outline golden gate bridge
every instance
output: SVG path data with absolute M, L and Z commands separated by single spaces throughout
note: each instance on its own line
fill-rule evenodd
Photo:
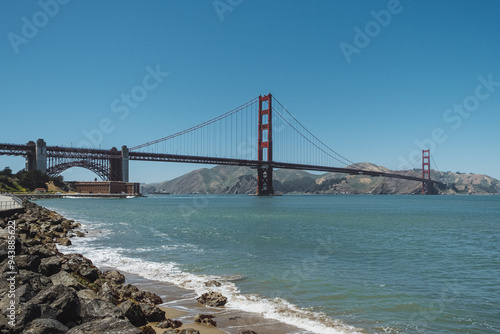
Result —
M 31 141 L 26 144 L 0 144 L 0 155 L 24 156 L 26 160 L 26 170 L 39 170 L 51 176 L 55 176 L 72 167 L 82 167 L 93 171 L 104 181 L 129 181 L 129 160 L 247 166 L 257 170 L 257 195 L 273 195 L 273 170 L 277 168 L 327 172 L 333 172 L 376 177 L 386 177 L 410 180 L 422 183 L 422 194 L 427 193 L 429 186 L 444 184 L 430 178 L 429 150 L 422 151 L 422 177 L 364 169 L 335 151 L 308 130 L 272 95 L 268 94 L 251 100 L 234 109 L 202 123 L 171 135 L 132 147 L 122 146 L 120 151 L 114 147 L 109 150 L 102 149 L 47 146 L 44 140 Z

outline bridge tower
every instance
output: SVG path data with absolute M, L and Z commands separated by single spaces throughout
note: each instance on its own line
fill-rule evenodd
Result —
M 422 178 L 430 180 L 430 150 L 422 150 Z M 428 191 L 427 186 L 428 188 L 428 183 L 426 182 L 422 182 L 422 194 L 425 195 Z
M 118 181 L 129 182 L 129 149 L 124 145 L 121 150 L 119 158 L 113 158 L 109 159 L 109 181 Z M 116 147 L 114 147 L 110 150 L 113 154 L 118 155 L 118 151 Z
M 259 96 L 258 125 L 258 157 L 259 165 L 257 168 L 257 186 L 256 195 L 260 196 L 273 195 L 274 191 L 272 182 L 273 174 L 273 168 L 268 163 L 272 162 L 272 95 L 269 94 L 265 96 Z
M 25 170 L 29 171 L 38 170 L 43 173 L 47 173 L 47 148 L 46 143 L 43 139 L 39 139 L 35 142 L 31 141 L 26 144 L 29 148 L 30 153 L 26 154 L 26 159 Z
M 46 142 L 42 139 L 38 139 L 36 143 L 36 164 L 37 170 L 38 170 L 45 174 L 47 170 L 47 153 Z
M 26 158 L 25 169 L 27 171 L 31 171 L 36 170 L 36 145 L 34 141 L 29 141 L 27 144 L 28 149 L 28 153 L 25 158 Z
M 121 181 L 125 182 L 129 182 L 129 150 L 127 146 L 123 145 L 122 147 L 121 154 L 121 172 L 122 176 Z

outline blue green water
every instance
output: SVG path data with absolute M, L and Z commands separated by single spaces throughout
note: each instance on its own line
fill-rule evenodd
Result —
M 288 196 L 265 198 L 250 196 L 201 195 L 185 196 L 170 195 L 145 198 L 123 199 L 71 199 L 45 200 L 38 203 L 81 222 L 90 234 L 87 238 L 74 239 L 73 249 L 89 257 L 98 265 L 111 266 L 156 280 L 166 281 L 201 292 L 207 289 L 203 283 L 213 277 L 226 283 L 218 289 L 229 297 L 228 307 L 261 312 L 266 316 L 299 326 L 307 333 L 500 333 L 500 196 Z

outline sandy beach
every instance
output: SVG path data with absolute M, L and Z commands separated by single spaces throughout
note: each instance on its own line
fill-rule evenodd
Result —
M 124 273 L 128 282 L 140 288 L 157 294 L 163 299 L 164 303 L 159 306 L 166 314 L 168 318 L 182 321 L 183 325 L 181 329 L 188 328 L 192 328 L 208 334 L 223 333 L 236 334 L 245 331 L 252 331 L 259 334 L 282 334 L 304 332 L 304 330 L 298 328 L 272 319 L 265 318 L 259 313 L 246 312 L 224 307 L 209 307 L 199 304 L 196 300 L 196 294 L 191 290 L 181 288 L 169 283 L 149 280 L 134 274 Z M 194 323 L 194 317 L 198 314 L 210 314 L 215 316 L 214 319 L 217 323 L 217 327 L 213 327 L 202 324 L 198 324 Z M 156 323 L 149 323 L 158 333 L 163 333 L 162 330 L 156 327 Z
M 217 328 L 212 326 L 195 323 L 183 323 L 183 325 L 178 328 L 179 330 L 191 328 L 197 330 L 202 334 L 220 334 L 227 333 Z M 183 318 L 188 312 L 181 311 L 176 309 L 165 307 L 161 307 L 159 308 L 165 312 L 166 318 L 171 319 L 176 319 Z M 161 332 L 166 330 L 158 327 L 157 328 L 158 323 L 156 322 L 147 323 L 158 333 L 163 333 Z

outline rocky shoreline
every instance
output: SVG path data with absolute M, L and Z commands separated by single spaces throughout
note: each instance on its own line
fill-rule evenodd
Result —
M 79 231 L 80 224 L 64 218 L 57 213 L 39 206 L 29 201 L 24 201 L 25 209 L 8 217 L 0 218 L 0 226 L 2 230 L 0 237 L 0 269 L 2 277 L 0 285 L 0 333 L 24 334 L 65 333 L 71 334 L 96 333 L 147 334 L 200 333 L 199 330 L 183 326 L 180 321 L 167 318 L 163 309 L 159 305 L 164 301 L 156 294 L 142 290 L 131 284 L 126 284 L 124 275 L 115 270 L 101 272 L 90 260 L 79 254 L 64 254 L 58 251 L 57 245 L 71 246 L 71 238 L 84 236 L 83 232 Z M 214 292 L 198 297 L 198 302 L 206 305 L 224 307 L 226 297 Z M 192 321 L 204 324 L 207 328 L 216 326 L 213 316 L 200 313 Z M 249 334 L 256 332 L 243 329 L 240 333 Z

